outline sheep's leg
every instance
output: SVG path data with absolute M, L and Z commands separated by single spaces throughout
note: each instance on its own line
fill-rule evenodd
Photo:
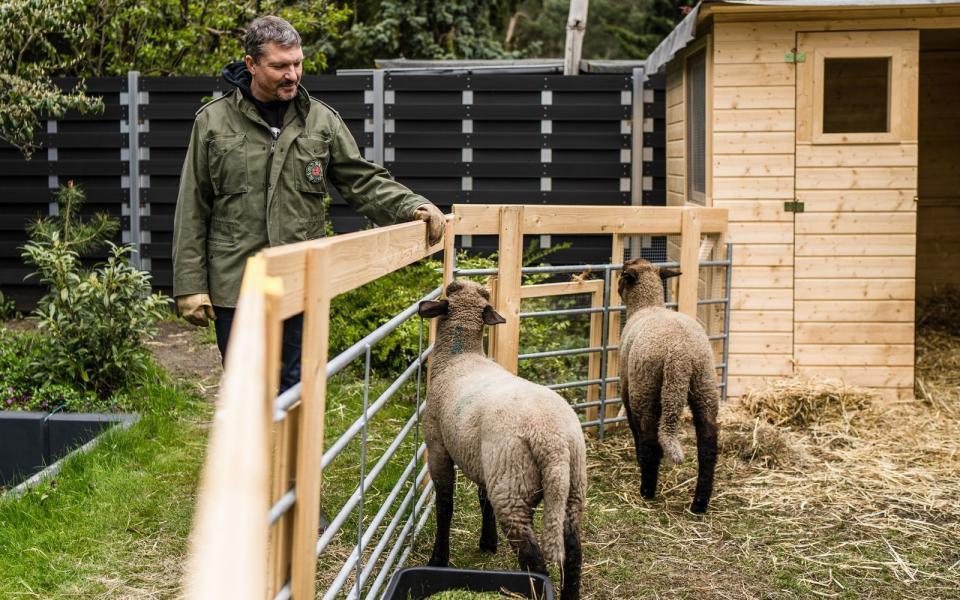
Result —
M 436 536 L 432 554 L 428 566 L 448 567 L 449 559 L 449 544 L 450 528 L 453 511 L 453 499 L 456 474 L 453 462 L 450 456 L 442 446 L 428 448 L 428 464 L 430 475 L 435 487 L 436 521 Z
M 565 524 L 564 531 L 564 549 L 565 553 L 563 563 L 561 600 L 578 600 L 580 596 L 580 584 L 582 564 L 581 542 L 578 528 L 568 520 Z
M 648 500 L 655 497 L 660 464 L 663 455 L 663 451 L 658 440 L 658 424 L 660 417 L 660 403 L 658 398 L 649 398 L 644 401 L 643 409 L 638 417 L 639 425 L 639 436 L 636 447 L 638 461 L 641 472 L 641 495 Z
M 547 574 L 548 570 L 542 552 L 536 539 L 532 524 L 532 510 L 524 507 L 522 511 L 522 517 L 517 519 L 506 519 L 501 521 L 506 535 L 517 555 L 520 568 L 526 571 Z
M 698 463 L 698 477 L 693 500 L 690 510 L 695 513 L 705 513 L 712 493 L 715 467 L 717 459 L 717 426 L 716 421 L 718 401 L 718 393 L 713 381 L 707 382 L 697 390 L 698 394 L 691 394 L 689 401 L 693 416 L 697 439 Z M 712 373 L 708 376 L 713 377 Z
M 580 493 L 572 489 L 567 506 L 567 515 L 564 525 L 564 554 L 563 569 L 561 574 L 562 584 L 561 600 L 578 600 L 580 596 L 580 585 L 582 565 L 582 556 L 580 534 L 580 523 L 584 499 Z
M 496 553 L 498 540 L 497 536 L 496 525 L 494 510 L 492 505 L 487 497 L 485 486 L 481 485 L 477 487 L 482 516 L 482 526 L 479 545 L 480 550 L 485 552 Z
M 508 482 L 504 481 L 495 489 L 491 489 L 491 500 L 497 519 L 500 523 L 506 537 L 517 556 L 521 570 L 546 574 L 548 572 L 544 558 L 533 529 L 533 511 L 522 498 L 510 493 Z

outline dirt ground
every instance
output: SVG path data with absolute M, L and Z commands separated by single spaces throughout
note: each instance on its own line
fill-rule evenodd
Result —
M 208 339 L 205 330 L 178 320 L 160 322 L 158 334 L 150 338 L 146 343 L 158 363 L 165 368 L 174 380 L 184 381 L 196 386 L 200 393 L 211 401 L 215 400 L 222 369 L 219 352 L 215 343 Z

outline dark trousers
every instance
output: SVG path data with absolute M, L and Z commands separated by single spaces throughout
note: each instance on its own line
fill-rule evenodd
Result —
M 281 369 L 279 387 L 281 393 L 300 381 L 301 367 L 301 355 L 303 320 L 303 315 L 299 314 L 284 321 L 283 329 L 281 355 Z M 225 361 L 235 309 L 224 307 L 213 307 L 217 318 L 214 322 L 217 342 L 223 362 Z

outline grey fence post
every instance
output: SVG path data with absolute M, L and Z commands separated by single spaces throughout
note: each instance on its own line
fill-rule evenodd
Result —
M 140 167 L 140 153 L 139 136 L 140 130 L 139 109 L 139 71 L 129 71 L 127 78 L 127 109 L 128 157 L 129 171 L 128 175 L 129 205 L 128 215 L 130 221 L 128 242 L 134 247 L 135 253 L 132 257 L 133 263 L 139 268 L 144 268 L 144 261 L 141 255 L 142 244 L 141 227 Z
M 643 178 L 643 159 L 644 105 L 644 75 L 646 70 L 642 67 L 632 69 L 632 106 L 631 147 L 631 205 L 638 206 L 642 204 Z
M 385 160 L 384 143 L 385 121 L 385 72 L 380 69 L 374 69 L 372 73 L 373 77 L 373 155 L 370 160 L 378 164 L 383 165 Z
M 52 193 L 55 193 L 59 187 L 59 176 L 55 174 L 49 174 L 53 172 L 52 165 L 48 165 L 49 170 L 48 173 L 48 187 Z M 58 159 L 58 149 L 48 142 L 47 147 L 47 159 L 49 163 L 55 163 Z M 49 118 L 46 123 L 46 130 L 48 135 L 56 134 L 58 131 L 58 121 Z M 58 214 L 59 208 L 55 199 L 51 198 L 48 204 L 48 211 L 49 215 L 54 216 Z

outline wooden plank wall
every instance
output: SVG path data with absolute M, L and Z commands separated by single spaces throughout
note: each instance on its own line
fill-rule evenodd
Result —
M 683 60 L 675 60 L 668 65 L 667 72 L 666 91 L 667 101 L 666 116 L 667 172 L 667 206 L 683 206 L 685 202 L 685 110 L 684 75 Z
M 927 297 L 946 287 L 960 287 L 960 181 L 960 153 L 956 150 L 960 135 L 960 113 L 957 109 L 956 95 L 960 85 L 960 34 L 955 30 L 948 30 L 949 36 L 931 32 L 922 32 L 920 57 L 919 140 L 917 274 L 917 293 L 919 298 Z
M 729 240 L 735 244 L 730 323 L 729 395 L 735 396 L 773 376 L 790 376 L 793 372 L 793 316 L 794 242 L 793 214 L 784 212 L 784 201 L 794 199 L 794 155 L 795 91 L 794 66 L 784 62 L 784 56 L 794 45 L 794 29 L 771 23 L 717 23 L 714 29 L 713 56 L 713 206 L 729 209 Z

